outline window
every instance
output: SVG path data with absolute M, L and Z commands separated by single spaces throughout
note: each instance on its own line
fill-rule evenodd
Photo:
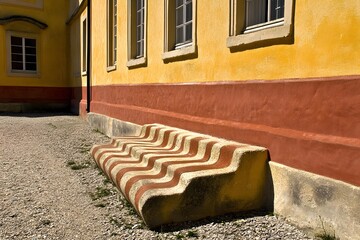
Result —
M 176 0 L 176 13 L 175 11 L 176 19 L 176 43 L 175 48 L 183 47 L 185 45 L 192 42 L 192 0 Z
M 273 23 L 283 23 L 284 13 L 284 0 L 246 0 L 246 30 L 243 32 L 249 32 L 253 29 L 257 30 L 256 29 L 263 26 L 270 25 Z
M 35 72 L 36 74 L 37 68 L 36 44 L 36 39 L 21 37 L 11 36 L 11 67 L 12 71 L 20 71 Z
M 136 3 L 136 48 L 136 58 L 139 58 L 144 56 L 144 11 L 144 0 L 137 0 Z
M 230 0 L 230 35 L 227 41 L 227 46 L 231 48 L 249 44 L 274 40 L 278 43 L 286 43 L 292 35 L 293 25 L 293 14 L 294 0 Z
M 108 71 L 110 71 L 116 69 L 117 53 L 117 0 L 108 0 L 107 2 L 108 6 L 108 10 L 107 11 L 108 15 L 107 20 L 107 59 L 107 66 Z
M 37 34 L 22 33 L 16 32 L 7 32 L 8 38 L 7 42 L 8 46 L 8 72 L 11 74 L 19 74 L 34 75 L 38 74 L 38 61 L 39 63 L 38 56 L 38 38 Z
M 147 31 L 146 32 L 147 25 L 146 27 L 147 17 L 147 0 L 128 0 L 128 60 L 127 67 L 144 66 L 146 63 L 146 37 Z
M 87 36 L 88 38 L 87 31 L 87 20 L 85 16 L 82 21 L 82 74 L 85 75 L 86 75 L 87 71 Z
M 189 57 L 196 56 L 196 6 L 197 0 L 165 0 L 165 32 L 164 47 L 163 60 L 168 61 L 168 60 L 185 58 Z

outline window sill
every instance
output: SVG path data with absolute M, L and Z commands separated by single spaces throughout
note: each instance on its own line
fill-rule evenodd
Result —
M 284 25 L 262 29 L 248 33 L 228 37 L 227 40 L 226 44 L 228 48 L 238 47 L 245 46 L 250 44 L 254 44 L 268 41 L 281 39 L 285 39 L 291 35 L 291 32 L 292 26 L 288 24 L 289 25 Z
M 128 60 L 127 64 L 125 65 L 129 68 L 133 68 L 146 66 L 146 57 L 142 57 L 137 59 L 132 59 Z
M 162 59 L 165 61 L 173 60 L 177 60 L 177 59 L 181 60 L 182 57 L 186 57 L 196 54 L 196 47 L 193 43 L 192 45 L 184 47 L 170 51 L 162 53 Z
M 16 71 L 17 72 L 13 71 L 9 71 L 11 72 L 8 72 L 8 76 L 13 77 L 22 77 L 35 78 L 39 78 L 40 76 L 40 75 L 37 71 L 37 73 L 26 72 Z
M 116 69 L 116 65 L 111 65 L 113 66 L 107 66 L 106 71 L 107 69 L 107 72 L 115 71 Z

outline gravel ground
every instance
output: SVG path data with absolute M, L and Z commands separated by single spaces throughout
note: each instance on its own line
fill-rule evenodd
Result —
M 283 218 L 269 214 L 251 213 L 230 215 L 164 227 L 155 231 L 149 230 L 142 222 L 133 209 L 97 168 L 89 154 L 89 150 L 93 144 L 104 143 L 110 141 L 107 137 L 98 132 L 91 130 L 86 122 L 75 116 L 62 116 L 30 114 L 26 115 L 0 115 L 0 239 L 156 239 L 297 239 L 312 239 L 303 232 L 286 222 Z

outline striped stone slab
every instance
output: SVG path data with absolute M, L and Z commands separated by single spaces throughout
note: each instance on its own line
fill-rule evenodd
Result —
M 233 212 L 258 209 L 262 206 L 265 181 L 267 158 L 268 154 L 265 148 L 235 142 L 158 124 L 143 125 L 139 136 L 115 138 L 107 145 L 96 145 L 91 149 L 91 153 L 97 164 L 112 181 L 120 191 L 135 208 L 146 224 L 151 228 L 170 223 L 191 220 Z

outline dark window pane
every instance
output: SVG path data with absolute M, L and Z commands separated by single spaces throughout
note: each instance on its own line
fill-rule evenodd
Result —
M 138 11 L 137 14 L 137 20 L 136 21 L 137 25 L 141 24 L 142 23 L 141 18 L 141 11 Z
M 185 41 L 193 40 L 192 39 L 192 23 L 188 24 L 186 26 L 186 37 Z
M 178 26 L 184 23 L 184 19 L 182 18 L 184 18 L 183 13 L 183 7 L 184 6 L 180 7 L 177 9 L 176 10 L 176 26 Z
M 83 39 L 82 40 L 82 51 L 83 49 L 82 56 L 82 71 L 86 71 L 87 65 L 87 39 L 86 41 L 87 34 L 86 30 L 87 26 L 87 23 L 85 18 L 82 23 L 83 28 L 82 31 L 83 31 L 82 34 Z
M 186 5 L 186 22 L 191 21 L 192 19 L 192 3 L 190 3 Z
M 36 54 L 36 48 L 30 47 L 26 47 L 25 50 L 25 54 Z
M 136 39 L 137 41 L 141 39 L 141 26 L 138 26 L 137 29 L 136 35 Z
M 25 38 L 25 46 L 37 47 L 36 46 L 36 39 L 31 39 Z
M 23 60 L 23 55 L 21 54 L 11 54 L 11 61 L 13 61 L 22 62 Z
M 12 69 L 15 70 L 23 70 L 23 63 L 21 62 L 12 62 Z
M 137 47 L 136 52 L 137 50 L 136 56 L 138 57 L 142 57 L 143 55 L 143 41 L 139 41 L 141 42 L 137 42 Z
M 267 22 L 267 0 L 253 0 L 251 1 L 246 1 L 246 26 L 250 26 L 262 23 Z
M 183 0 L 176 0 L 176 7 L 178 7 L 183 4 Z
M 25 58 L 26 63 L 36 63 L 36 56 L 34 55 L 26 55 Z
M 279 19 L 284 17 L 284 0 L 271 0 L 270 16 L 270 20 L 274 20 Z
M 139 56 L 140 54 L 140 42 L 137 42 L 136 47 L 136 56 Z
M 11 47 L 11 52 L 14 53 L 22 54 L 22 47 L 12 46 Z
M 11 45 L 17 45 L 21 46 L 22 44 L 22 38 L 20 37 L 11 36 Z
M 26 63 L 25 68 L 26 70 L 31 71 L 36 71 L 36 63 Z
M 143 56 L 144 54 L 144 43 L 142 40 L 140 43 L 140 52 L 139 56 Z
M 184 41 L 184 36 L 183 38 L 184 34 L 184 27 L 180 27 L 176 29 L 176 42 L 177 44 L 185 42 Z
M 280 7 L 278 11 L 278 18 L 283 18 L 284 16 L 284 0 L 278 0 L 279 4 L 279 8 Z

